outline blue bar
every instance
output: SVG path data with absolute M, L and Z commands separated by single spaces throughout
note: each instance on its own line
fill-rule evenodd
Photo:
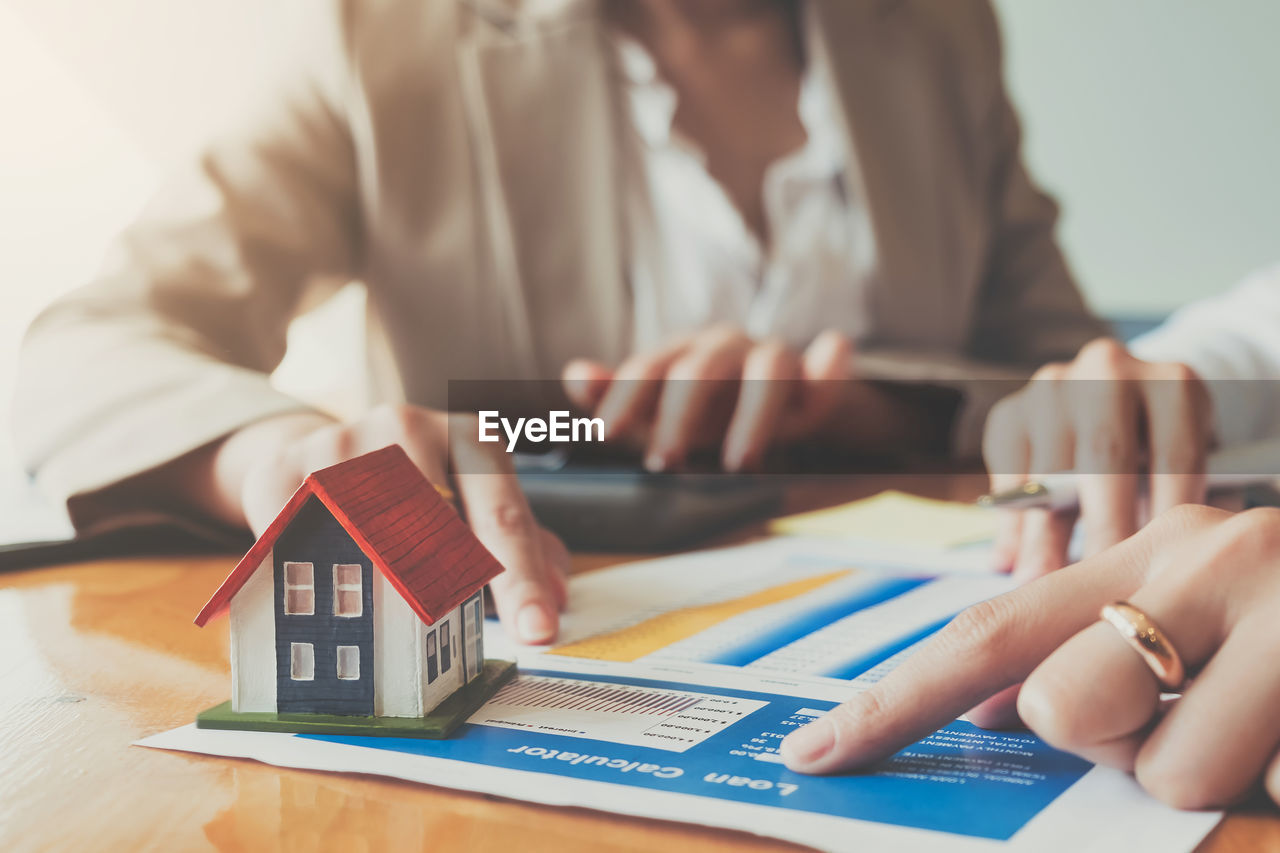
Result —
M 774 627 L 756 638 L 704 662 L 734 666 L 745 666 L 822 628 L 861 610 L 887 601 L 933 580 L 933 578 L 890 578 L 872 583 L 816 608 L 797 615 L 793 620 Z
M 822 674 L 828 677 L 844 680 L 851 680 L 877 666 L 905 649 L 937 632 L 947 625 L 958 614 L 952 614 L 904 637 L 900 638 L 869 653 L 847 662 L 834 669 Z

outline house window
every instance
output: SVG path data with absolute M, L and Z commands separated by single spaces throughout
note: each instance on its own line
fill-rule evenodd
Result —
M 313 615 L 315 611 L 314 569 L 311 562 L 284 562 L 284 612 L 288 615 Z
M 435 630 L 433 629 L 426 635 L 427 673 L 428 684 L 434 682 L 439 674 L 438 668 L 437 645 L 437 639 Z
M 310 643 L 295 643 L 290 643 L 291 657 L 291 667 L 290 676 L 293 681 L 309 681 L 314 680 L 314 646 Z
M 474 626 L 473 669 L 473 677 L 478 676 L 483 668 L 483 617 L 481 601 L 478 594 L 471 603 L 473 618 L 472 622 Z
M 451 665 L 450 632 L 450 625 L 448 620 L 442 622 L 439 630 L 440 642 L 440 669 L 441 673 L 450 671 Z
M 482 628 L 480 621 L 480 602 L 478 594 L 462 604 L 462 622 L 463 626 L 462 647 L 460 653 L 465 667 L 464 678 L 469 681 L 480 673 L 482 666 L 480 658 L 482 644 L 479 639 Z
M 353 645 L 338 645 L 336 659 L 336 675 L 339 680 L 360 680 L 360 647 Z
M 334 599 L 334 615 L 341 617 L 358 617 L 362 615 L 363 598 L 362 593 L 362 572 L 360 564 L 334 564 L 333 569 Z

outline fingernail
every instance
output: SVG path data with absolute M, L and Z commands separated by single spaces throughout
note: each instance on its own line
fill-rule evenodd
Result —
M 556 628 L 552 616 L 546 607 L 538 603 L 530 603 L 523 606 L 518 612 L 516 622 L 517 632 L 521 641 L 527 644 L 540 644 L 548 642 L 554 637 Z
M 835 740 L 835 730 L 831 722 L 825 718 L 820 718 L 790 734 L 781 742 L 780 751 L 785 763 L 794 769 L 800 769 L 817 761 L 830 752 Z
M 646 456 L 644 464 L 646 469 L 651 472 L 657 473 L 665 470 L 667 466 L 666 458 L 661 454 L 656 452 L 652 452 Z

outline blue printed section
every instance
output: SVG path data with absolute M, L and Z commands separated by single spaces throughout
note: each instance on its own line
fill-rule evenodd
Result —
M 792 619 L 763 632 L 752 640 L 715 656 L 705 662 L 735 666 L 745 666 L 769 654 L 808 636 L 816 631 L 866 608 L 885 602 L 929 582 L 933 578 L 886 578 L 855 589 L 813 609 L 802 612 Z
M 758 805 L 804 813 L 816 813 L 1005 841 L 1087 772 L 1089 763 L 1053 749 L 1030 734 L 983 731 L 959 721 L 902 751 L 865 773 L 816 778 L 793 773 L 778 761 L 777 746 L 786 734 L 811 721 L 814 713 L 831 708 L 831 702 L 668 682 L 550 672 L 525 672 L 531 675 L 646 686 L 765 701 L 766 705 L 704 741 L 678 753 L 553 734 L 467 725 L 452 739 L 436 740 L 309 736 L 316 739 L 533 772 Z
M 851 680 L 879 665 L 905 649 L 941 630 L 954 618 L 955 613 L 866 654 L 850 660 L 822 674 L 828 677 L 844 680 Z

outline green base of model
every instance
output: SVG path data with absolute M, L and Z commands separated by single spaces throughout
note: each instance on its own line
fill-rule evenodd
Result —
M 268 712 L 233 712 L 229 701 L 199 713 L 196 723 L 197 728 L 386 737 L 412 737 L 438 739 L 450 737 L 457 728 L 517 673 L 515 662 L 489 659 L 480 675 L 454 693 L 425 717 L 413 718 L 347 716 L 320 714 L 280 714 Z

